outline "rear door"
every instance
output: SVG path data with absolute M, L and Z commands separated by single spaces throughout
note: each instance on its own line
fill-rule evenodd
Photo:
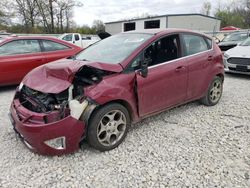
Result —
M 208 79 L 209 81 L 210 79 L 210 74 L 212 69 L 214 57 L 214 54 L 212 48 L 212 40 L 202 36 L 188 33 L 189 34 L 183 34 L 182 36 L 186 59 L 188 65 L 189 73 L 188 81 L 187 98 L 190 99 L 200 97 L 204 92 L 207 86 Z
M 139 107 L 139 113 L 140 117 L 142 117 L 155 112 L 160 111 L 168 107 L 182 103 L 186 99 L 187 85 L 188 72 L 186 63 L 185 59 L 181 58 L 181 51 L 180 44 L 179 35 L 174 35 L 172 36 L 168 36 L 159 40 L 155 42 L 147 48 L 144 52 L 144 60 L 148 58 L 152 58 L 152 63 L 148 67 L 148 75 L 145 79 L 140 75 L 139 70 L 136 74 L 137 87 L 137 91 Z
M 41 49 L 38 40 L 24 39 L 19 39 L 21 40 L 16 40 L 8 42 L 0 46 L 0 85 L 11 84 L 19 83 L 22 79 L 29 71 L 38 66 L 44 63 L 45 63 L 45 58 L 43 54 L 41 53 Z

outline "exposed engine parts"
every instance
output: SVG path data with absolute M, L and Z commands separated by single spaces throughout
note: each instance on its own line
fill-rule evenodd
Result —
M 34 90 L 24 85 L 19 92 L 20 101 L 24 107 L 34 112 L 41 113 L 49 113 L 53 111 L 59 111 L 60 117 L 61 118 L 65 117 L 66 113 L 67 115 L 71 114 L 74 118 L 79 119 L 82 113 L 87 107 L 89 104 L 91 107 L 91 104 L 86 100 L 86 96 L 84 96 L 84 87 L 92 85 L 97 84 L 102 81 L 103 76 L 111 74 L 111 72 L 104 71 L 99 69 L 93 68 L 87 66 L 83 66 L 75 75 L 74 79 L 71 86 L 67 89 L 57 94 L 48 93 L 44 93 L 39 91 Z M 92 104 L 91 110 L 94 107 L 97 105 L 93 105 Z

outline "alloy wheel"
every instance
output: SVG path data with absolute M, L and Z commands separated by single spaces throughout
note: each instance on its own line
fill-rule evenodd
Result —
M 97 133 L 98 141 L 104 146 L 112 146 L 116 144 L 123 136 L 126 130 L 127 123 L 126 122 L 126 117 L 124 113 L 122 111 L 118 110 L 112 110 L 104 115 L 101 119 L 98 125 L 97 129 Z

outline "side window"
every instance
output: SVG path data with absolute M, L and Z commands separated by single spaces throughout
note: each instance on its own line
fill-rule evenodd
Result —
M 208 45 L 203 37 L 195 35 L 188 34 L 184 34 L 183 36 L 185 48 L 186 48 L 186 51 L 185 56 L 190 55 L 205 51 L 209 49 L 208 46 Z
M 148 64 L 149 67 L 155 65 L 159 64 L 176 59 L 180 57 L 180 44 L 179 35 L 172 35 L 160 39 L 160 40 L 154 42 L 132 61 L 127 69 L 128 72 L 140 69 L 140 66 L 142 61 L 146 61 L 150 64 Z
M 36 40 L 15 40 L 2 45 L 1 47 L 0 45 L 0 56 L 9 55 L 21 54 L 25 54 L 32 53 L 41 52 L 40 46 L 38 41 Z
M 59 43 L 48 40 L 42 40 L 42 41 L 44 48 L 45 51 L 55 51 L 60 50 L 69 49 L 71 48 L 67 46 Z
M 72 41 L 72 34 L 67 34 L 69 35 L 66 35 L 61 39 L 67 41 Z
M 136 57 L 131 63 L 127 69 L 126 71 L 130 72 L 133 71 L 140 69 L 140 66 L 143 59 L 143 54 L 142 53 Z
M 151 64 L 150 62 L 149 66 L 160 64 L 162 63 L 176 59 L 180 57 L 180 49 L 179 36 L 177 35 L 171 35 L 173 36 L 168 36 L 161 39 L 153 43 L 145 50 L 144 54 L 144 58 L 146 59 L 150 59 Z
M 208 45 L 208 49 L 212 49 L 212 45 L 213 43 L 211 39 L 207 38 L 204 39 L 206 40 Z
M 79 41 L 80 40 L 79 35 L 75 34 L 74 37 L 75 35 L 75 41 Z

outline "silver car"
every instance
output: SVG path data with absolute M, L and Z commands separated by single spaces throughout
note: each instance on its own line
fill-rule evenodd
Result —
M 242 74 L 246 74 L 250 75 L 250 37 L 239 44 L 235 47 L 225 52 L 224 55 L 223 62 L 224 60 L 224 66 L 225 72 L 237 73 Z

